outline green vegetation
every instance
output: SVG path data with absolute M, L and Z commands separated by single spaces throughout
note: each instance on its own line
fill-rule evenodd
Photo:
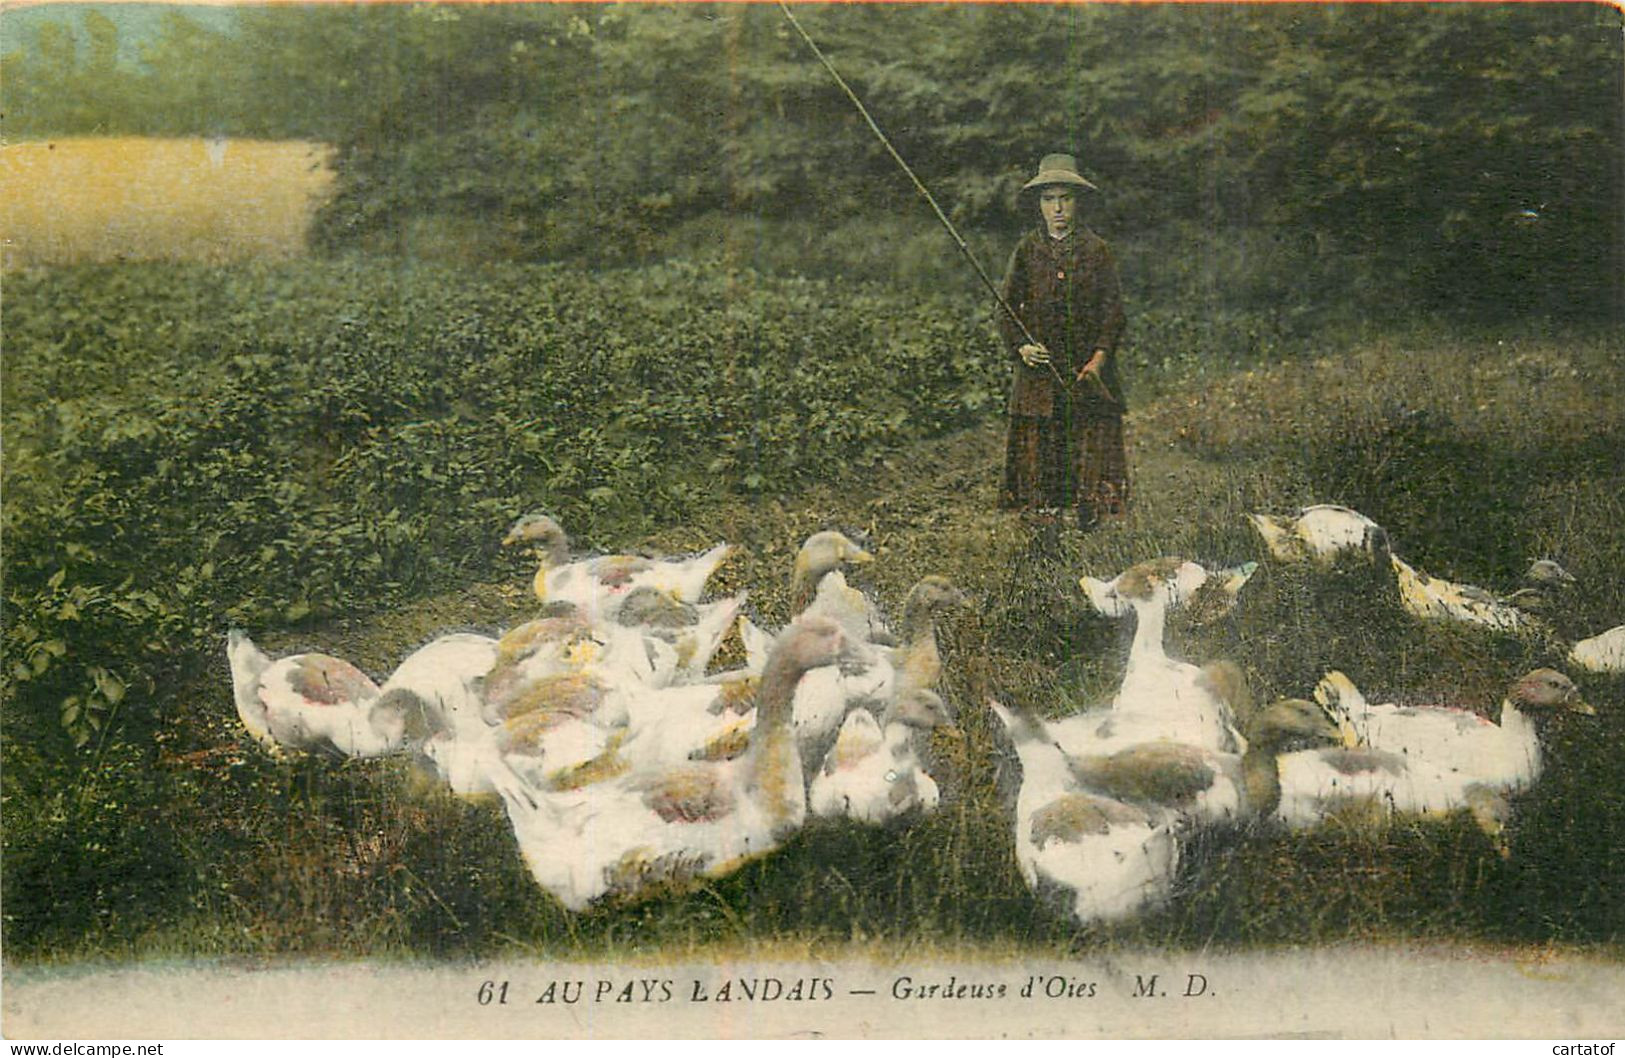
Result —
M 1117 242 L 1200 232 L 1244 233 L 1283 261 L 1267 297 L 1349 301 L 1387 311 L 1411 305 L 1497 315 L 1620 313 L 1620 274 L 1621 12 L 1611 5 L 1354 5 L 1245 5 L 837 5 L 802 8 L 801 17 L 960 224 L 1007 239 L 1014 189 L 1042 151 L 1070 147 L 1105 189 L 1095 224 Z M 826 227 L 916 209 L 913 191 L 773 5 L 417 5 L 245 7 L 228 25 L 169 10 L 128 61 L 116 22 L 90 7 L 77 22 L 30 17 L 4 57 L 8 136 L 137 133 L 313 139 L 336 144 L 340 187 L 315 232 L 324 246 L 508 259 L 649 260 L 676 230 L 714 216 L 810 220 Z
M 274 5 L 207 22 L 166 10 L 133 49 L 112 17 L 31 13 L 3 55 L 7 136 L 124 134 L 306 138 L 335 144 L 339 184 L 311 234 L 321 258 L 275 265 L 130 264 L 7 273 L 0 431 L 3 448 L 3 926 L 7 959 L 230 954 L 611 955 L 737 945 L 789 950 L 850 941 L 1076 951 L 1115 945 L 1248 946 L 1380 937 L 1601 945 L 1617 956 L 1624 928 L 1625 688 L 1616 676 L 1580 680 L 1601 715 L 1558 722 L 1547 777 L 1519 801 L 1509 860 L 1459 818 L 1376 826 L 1348 817 L 1292 838 L 1244 828 L 1190 850 L 1173 905 L 1118 930 L 1080 929 L 1034 902 L 1014 869 L 1006 804 L 1015 764 L 982 706 L 990 693 L 1054 716 L 1104 699 L 1120 676 L 1128 630 L 1087 612 L 1075 581 L 1171 551 L 1219 564 L 1264 557 L 1242 513 L 1343 501 L 1387 525 L 1399 553 L 1427 572 L 1505 591 L 1533 557 L 1554 556 L 1581 580 L 1548 634 L 1519 638 L 1414 623 L 1384 578 L 1352 566 L 1317 575 L 1264 563 L 1235 614 L 1208 626 L 1170 622 L 1175 654 L 1236 660 L 1259 695 L 1301 695 L 1333 664 L 1376 697 L 1494 706 L 1508 680 L 1625 615 L 1625 402 L 1620 317 L 1621 14 L 1603 5 L 832 6 L 797 9 L 996 271 L 1019 223 L 1008 199 L 1040 152 L 1070 146 L 1106 189 L 1086 217 L 1118 250 L 1133 322 L 1125 357 L 1135 509 L 1124 527 L 1044 541 L 994 509 L 1005 381 L 984 295 L 884 154 L 771 6 Z M 946 798 L 941 813 L 898 832 L 810 826 L 784 850 L 696 893 L 568 916 L 529 881 L 499 808 L 436 794 L 406 762 L 272 761 L 238 728 L 222 649 L 227 627 L 244 626 L 272 653 L 322 648 L 382 676 L 417 645 L 451 629 L 508 627 L 530 616 L 529 571 L 496 545 L 514 515 L 540 506 L 558 515 L 583 549 L 693 551 L 723 539 L 739 544 L 714 589 L 746 589 L 763 624 L 785 621 L 790 556 L 810 532 L 835 526 L 863 535 L 879 557 L 864 583 L 893 611 L 920 575 L 946 574 L 977 598 L 978 611 L 944 630 L 945 690 L 960 719 L 932 745 Z
M 842 466 L 866 466 L 896 444 L 978 419 L 996 404 L 1000 381 L 973 304 L 950 314 L 864 291 L 671 266 L 596 279 L 545 267 L 464 276 L 442 268 L 402 272 L 383 264 L 223 271 L 198 268 L 90 269 L 25 277 L 8 289 L 7 464 L 8 653 L 31 693 L 58 693 L 67 729 L 84 743 L 135 684 L 151 692 L 172 657 L 231 622 L 258 627 L 383 605 L 490 573 L 494 546 L 514 512 L 535 505 L 555 510 L 585 546 L 682 522 L 731 491 L 787 490 Z M 119 660 L 80 671 L 92 643 Z
M 1622 488 L 1619 341 L 1575 332 L 1473 340 L 1428 333 L 1332 348 L 1243 313 L 1212 327 L 1140 305 L 1130 363 L 1139 410 L 1130 422 L 1138 508 L 1127 527 L 1038 548 L 1017 520 L 993 512 L 1003 374 L 978 304 L 685 266 L 584 276 L 563 269 L 504 266 L 476 272 L 344 261 L 228 270 L 134 265 L 26 275 L 8 286 L 5 409 L 5 924 L 8 955 L 288 953 L 598 954 L 739 943 L 808 946 L 864 938 L 939 945 L 1246 944 L 1419 935 L 1618 944 L 1624 909 L 1607 880 L 1625 840 L 1625 789 L 1616 757 L 1625 711 L 1617 678 L 1581 681 L 1603 716 L 1560 726 L 1547 779 L 1522 801 L 1509 862 L 1460 819 L 1372 829 L 1344 820 L 1290 839 L 1245 831 L 1192 852 L 1175 905 L 1118 931 L 1080 930 L 1034 903 L 1013 869 L 1004 802 L 1013 764 L 980 704 L 990 692 L 1055 715 L 1102 698 L 1120 675 L 1125 630 L 1087 613 L 1074 580 L 1170 550 L 1222 562 L 1262 556 L 1240 513 L 1333 499 L 1354 503 L 1388 525 L 1401 552 L 1432 573 L 1507 586 L 1531 555 L 1556 555 L 1584 582 L 1556 627 L 1567 638 L 1618 622 Z M 237 730 L 221 643 L 228 624 L 245 625 L 274 652 L 321 647 L 382 676 L 417 644 L 452 628 L 509 626 L 525 618 L 527 572 L 494 547 L 511 516 L 536 505 L 556 510 L 586 546 L 694 550 L 722 538 L 742 545 L 715 588 L 747 587 L 764 622 L 784 621 L 789 558 L 805 534 L 834 524 L 865 532 L 880 555 L 869 586 L 892 608 L 921 574 L 946 573 L 980 599 L 980 612 L 946 630 L 947 691 L 961 725 L 934 745 L 948 797 L 942 813 L 899 833 L 812 826 L 785 850 L 697 893 L 569 917 L 528 880 L 499 809 L 427 792 L 407 761 L 273 763 Z M 1383 697 L 1441 695 L 1488 708 L 1511 675 L 1561 656 L 1560 642 L 1416 626 L 1358 570 L 1321 578 L 1266 564 L 1234 617 L 1213 626 L 1173 628 L 1178 653 L 1237 659 L 1260 694 L 1300 694 L 1331 664 Z

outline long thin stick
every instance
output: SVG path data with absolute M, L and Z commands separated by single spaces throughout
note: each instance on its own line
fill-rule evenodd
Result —
M 845 94 L 894 160 L 909 178 L 918 192 L 925 199 L 983 283 L 993 295 L 999 305 L 1020 330 L 1028 344 L 1040 345 L 995 285 L 962 237 L 926 187 L 897 151 L 859 98 L 848 85 L 822 51 L 802 27 L 784 0 L 779 0 L 779 6 L 788 20 Z M 1047 362 L 1050 371 L 1066 392 L 1067 384 L 1052 362 Z

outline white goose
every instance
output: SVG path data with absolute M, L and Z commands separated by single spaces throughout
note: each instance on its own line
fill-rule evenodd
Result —
M 1614 673 L 1625 672 L 1625 625 L 1620 625 L 1599 634 L 1573 643 L 1567 658 L 1573 664 L 1588 671 Z
M 1503 631 L 1514 632 L 1531 627 L 1535 618 L 1517 605 L 1504 601 L 1482 588 L 1432 577 L 1412 567 L 1396 555 L 1389 556 L 1396 575 L 1401 602 L 1406 611 L 1423 621 L 1461 621 Z
M 1111 704 L 1110 735 L 1121 740 L 1142 741 L 1161 738 L 1223 752 L 1239 752 L 1246 746 L 1234 726 L 1231 706 L 1223 694 L 1224 684 L 1215 680 L 1216 669 L 1207 670 L 1168 656 L 1163 643 L 1168 608 L 1182 601 L 1205 582 L 1205 571 L 1195 564 L 1171 557 L 1138 564 L 1119 576 L 1113 592 L 1135 611 L 1137 623 L 1121 686 Z M 1077 725 L 1081 730 L 1092 722 L 1080 718 Z
M 1195 746 L 1162 740 L 1138 743 L 1108 754 L 1067 755 L 1067 763 L 1078 786 L 1090 792 L 1117 800 L 1161 807 L 1173 813 L 1183 825 L 1201 825 L 1268 816 L 1275 811 L 1281 794 L 1277 760 L 1283 753 L 1346 741 L 1343 732 L 1317 703 L 1285 698 L 1261 709 L 1249 711 L 1244 719 L 1248 744 L 1245 754 L 1221 753 Z
M 611 617 L 629 592 L 638 587 L 648 587 L 667 592 L 683 602 L 697 602 L 710 576 L 733 549 L 727 544 L 719 544 L 700 555 L 683 559 L 656 559 L 631 555 L 604 555 L 570 562 L 568 537 L 558 522 L 543 513 L 531 513 L 519 518 L 502 541 L 504 546 L 530 546 L 537 554 L 540 563 L 532 585 L 536 596 L 544 602 L 559 599 L 571 601 L 594 619 Z
M 1360 815 L 1438 817 L 1465 810 L 1505 858 L 1511 854 L 1504 832 L 1512 813 L 1511 796 L 1523 781 L 1519 776 L 1539 774 L 1539 754 L 1519 758 L 1515 749 L 1502 758 L 1501 765 L 1486 781 L 1480 762 L 1456 759 L 1468 766 L 1457 770 L 1416 753 L 1367 746 L 1346 747 L 1308 750 L 1284 755 L 1279 760 L 1281 796 L 1275 817 L 1292 829 L 1313 827 L 1329 816 L 1352 811 Z M 1494 744 L 1501 736 L 1479 729 L 1488 723 L 1476 720 L 1461 726 Z M 1545 681 L 1540 673 L 1526 690 L 1544 698 L 1561 688 L 1559 683 L 1537 690 L 1534 685 Z M 1441 760 L 1450 761 L 1451 755 L 1441 750 Z
M 1553 559 L 1535 559 L 1525 573 L 1520 587 L 1499 600 L 1536 616 L 1547 616 L 1564 606 L 1564 596 L 1577 584 L 1577 579 Z
M 847 585 L 842 567 L 871 562 L 873 557 L 839 531 L 827 530 L 810 535 L 798 551 L 792 569 L 790 591 L 792 609 L 799 610 L 798 619 L 813 616 L 835 621 L 844 630 L 846 646 L 838 666 L 823 667 L 807 674 L 795 689 L 793 720 L 797 743 L 801 748 L 804 774 L 810 775 L 824 759 L 848 710 L 863 703 L 879 707 L 894 694 L 895 672 L 888 654 L 869 637 L 878 632 L 884 642 L 891 641 L 877 606 L 860 591 Z M 772 638 L 746 619 L 739 624 L 751 669 Z
M 1352 727 L 1363 747 L 1418 760 L 1467 782 L 1509 791 L 1524 789 L 1538 779 L 1542 769 L 1540 733 L 1534 716 L 1564 711 L 1595 715 L 1595 709 L 1581 699 L 1578 689 L 1568 677 L 1552 669 L 1535 669 L 1511 683 L 1502 702 L 1499 724 L 1468 709 L 1439 706 L 1403 706 L 1391 704 L 1372 705 L 1342 671 L 1327 672 L 1315 690 L 1315 699 Z
M 1348 507 L 1328 504 L 1304 507 L 1294 518 L 1282 518 L 1256 513 L 1245 516 L 1260 534 L 1273 557 L 1279 561 L 1291 563 L 1309 561 L 1328 567 L 1344 554 L 1362 554 L 1374 561 L 1390 551 L 1388 537 L 1383 528 L 1371 519 Z
M 791 730 L 790 706 L 795 684 L 806 670 L 832 663 L 844 645 L 844 634 L 835 622 L 812 617 L 794 623 L 779 639 L 762 675 L 757 721 L 746 752 L 732 760 L 648 771 L 626 771 L 616 766 L 613 751 L 588 769 L 592 779 L 575 786 L 532 787 L 523 795 L 503 799 L 523 857 L 535 880 L 571 910 L 581 910 L 610 893 L 634 898 L 656 888 L 727 874 L 748 860 L 774 850 L 803 824 L 806 804 L 800 761 Z
M 941 797 L 937 784 L 919 761 L 917 739 L 933 728 L 952 723 L 946 703 L 933 691 L 916 688 L 899 696 L 887 708 L 878 721 L 869 709 L 858 707 L 846 715 L 834 745 L 809 784 L 809 808 L 814 815 L 826 818 L 846 817 L 866 824 L 881 824 L 915 810 L 927 813 L 935 810 Z
M 874 557 L 839 531 L 827 530 L 811 535 L 802 545 L 793 564 L 790 595 L 791 610 L 799 615 L 819 615 L 829 617 L 841 623 L 849 638 L 859 643 L 891 643 L 891 637 L 877 604 L 860 590 L 847 584 L 844 567 L 871 563 Z
M 442 783 L 458 796 L 473 797 L 494 793 L 496 789 L 477 760 L 489 733 L 482 711 L 482 685 L 497 653 L 497 639 L 473 633 L 454 633 L 433 640 L 404 659 L 380 688 L 379 704 L 400 709 L 406 717 L 409 744 L 421 750 L 428 738 L 440 738 L 445 751 L 429 760 Z
M 1014 835 L 1017 864 L 1030 890 L 1041 897 L 1058 896 L 1079 923 L 1121 920 L 1168 898 L 1180 855 L 1175 815 L 1169 811 L 1087 792 L 1075 778 L 1066 755 L 1047 737 L 1043 727 L 990 700 L 989 705 L 1014 743 L 1022 773 L 1015 814 Z
M 1398 814 L 1437 818 L 1465 809 L 1505 856 L 1509 851 L 1501 838 L 1511 810 L 1507 790 L 1467 779 L 1463 774 L 1443 769 L 1421 758 L 1367 747 L 1310 749 L 1283 755 L 1278 761 L 1281 794 L 1274 818 L 1293 830 L 1314 827 L 1328 817 L 1349 810 L 1389 818 Z
M 402 703 L 392 702 L 379 709 L 380 690 L 373 680 L 347 661 L 321 653 L 303 653 L 274 660 L 259 650 L 245 632 L 234 628 L 228 633 L 227 652 L 233 683 L 234 700 L 240 720 L 255 739 L 275 754 L 283 749 L 336 753 L 347 757 L 368 758 L 397 752 L 407 743 L 407 720 Z
M 628 696 L 626 734 L 617 751 L 633 768 L 668 767 L 691 761 L 731 759 L 748 747 L 750 735 L 755 725 L 761 677 L 742 673 L 712 681 L 654 689 Z
M 849 586 L 844 575 L 844 567 L 872 563 L 873 556 L 839 531 L 827 530 L 810 535 L 798 550 L 792 566 L 790 585 L 790 609 L 796 616 L 811 613 L 832 618 L 842 624 L 850 640 L 865 644 L 869 643 L 871 627 L 884 624 L 875 604 L 860 591 Z M 747 657 L 748 671 L 760 672 L 776 634 L 757 625 L 747 617 L 741 617 L 738 626 Z

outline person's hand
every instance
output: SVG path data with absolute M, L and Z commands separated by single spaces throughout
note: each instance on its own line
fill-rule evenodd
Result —
M 1087 363 L 1077 372 L 1075 381 L 1081 381 L 1088 375 L 1095 375 L 1099 380 L 1099 372 L 1104 362 L 1104 351 L 1096 350 Z
M 1050 362 L 1050 354 L 1046 347 L 1041 344 L 1026 343 L 1022 345 L 1018 351 L 1024 363 L 1030 368 L 1042 367 Z

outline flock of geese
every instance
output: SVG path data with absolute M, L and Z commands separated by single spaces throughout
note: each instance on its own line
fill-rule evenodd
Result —
M 1170 657 L 1163 642 L 1166 615 L 1182 605 L 1233 606 L 1257 563 L 1215 572 L 1180 558 L 1161 558 L 1132 567 L 1108 582 L 1085 575 L 1079 584 L 1093 608 L 1108 618 L 1134 617 L 1137 623 L 1121 686 L 1108 703 L 1048 722 L 990 699 L 989 705 L 1015 744 L 1022 771 L 1014 831 L 1017 861 L 1030 889 L 1064 903 L 1079 922 L 1119 920 L 1169 900 L 1182 850 L 1199 833 L 1223 824 L 1260 820 L 1292 830 L 1313 827 L 1338 811 L 1431 817 L 1465 810 L 1505 854 L 1512 795 L 1530 787 L 1542 774 L 1541 721 L 1558 712 L 1595 715 L 1569 677 L 1549 667 L 1530 671 L 1508 687 L 1496 722 L 1462 706 L 1372 704 L 1342 671 L 1327 672 L 1308 696 L 1255 704 L 1236 665 L 1223 659 L 1199 666 Z M 1387 535 L 1377 523 L 1347 507 L 1317 504 L 1290 518 L 1249 515 L 1275 561 L 1332 567 L 1352 557 L 1391 565 L 1401 605 L 1418 619 L 1462 621 L 1503 632 L 1531 631 L 1542 623 L 1534 609 L 1574 579 L 1549 559 L 1536 562 L 1526 576 L 1529 586 L 1507 597 L 1422 574 L 1392 553 Z M 1572 645 L 1568 662 L 1593 671 L 1625 671 L 1625 625 Z
M 624 555 L 571 559 L 566 534 L 551 516 L 521 517 L 503 543 L 535 550 L 538 617 L 497 637 L 463 633 L 440 637 L 404 660 L 381 686 L 342 658 L 306 653 L 272 660 L 236 629 L 227 643 L 238 717 L 266 748 L 365 757 L 414 754 L 456 795 L 499 798 L 533 878 L 570 910 L 727 874 L 779 847 L 815 816 L 877 825 L 937 808 L 941 794 L 920 753 L 932 729 L 953 724 L 953 711 L 936 690 L 942 669 L 937 622 L 969 602 L 947 579 L 928 575 L 911 589 L 895 633 L 876 604 L 846 580 L 845 570 L 873 558 L 840 532 L 817 532 L 802 544 L 789 575 L 794 619 L 777 633 L 757 627 L 744 612 L 745 595 L 700 601 L 729 545 L 681 560 Z M 1423 816 L 1465 811 L 1501 846 L 1512 797 L 1541 775 L 1540 718 L 1556 712 L 1595 713 L 1564 673 L 1537 668 L 1509 686 L 1496 723 L 1462 707 L 1371 704 L 1342 672 L 1328 672 L 1307 697 L 1255 704 L 1236 665 L 1223 659 L 1196 666 L 1167 654 L 1166 616 L 1181 606 L 1222 610 L 1234 606 L 1258 563 L 1218 571 L 1168 556 L 1135 565 L 1110 580 L 1081 577 L 1082 592 L 1103 617 L 1137 622 L 1120 687 L 1109 701 L 1055 721 L 988 699 L 1021 763 L 1013 836 L 1018 867 L 1033 892 L 1058 898 L 1080 923 L 1127 918 L 1170 898 L 1182 850 L 1200 830 L 1253 819 L 1306 828 L 1349 806 Z M 1288 519 L 1249 515 L 1276 561 L 1332 565 L 1351 553 L 1393 565 L 1402 604 L 1420 619 L 1467 621 L 1500 631 L 1523 631 L 1539 621 L 1534 600 L 1573 579 L 1549 560 L 1531 567 L 1528 594 L 1504 596 L 1426 576 L 1393 555 L 1382 527 L 1349 508 L 1321 504 Z M 1625 671 L 1625 625 L 1571 646 L 1569 661 L 1588 670 Z M 745 663 L 713 674 L 713 659 L 736 628 Z
M 813 815 L 876 824 L 936 808 L 941 794 L 918 756 L 927 732 L 953 720 L 935 687 L 943 666 L 935 632 L 939 617 L 968 604 L 963 594 L 942 577 L 926 576 L 907 595 L 901 626 L 893 633 L 876 604 L 846 581 L 844 570 L 873 558 L 844 534 L 820 531 L 803 543 L 790 574 L 794 619 L 776 634 L 758 627 L 742 611 L 745 595 L 701 603 L 705 584 L 731 549 L 725 544 L 686 560 L 617 555 L 571 561 L 566 534 L 553 518 L 538 514 L 519 519 L 503 542 L 536 550 L 540 616 L 497 637 L 461 633 L 440 637 L 411 655 L 379 686 L 345 660 L 317 653 L 270 659 L 239 630 L 228 634 L 228 651 L 238 715 L 252 736 L 275 753 L 290 749 L 360 757 L 416 753 L 456 795 L 500 797 L 524 860 L 536 881 L 569 909 L 725 874 L 779 846 Z M 738 627 L 746 662 L 734 671 L 707 672 L 728 633 Z

